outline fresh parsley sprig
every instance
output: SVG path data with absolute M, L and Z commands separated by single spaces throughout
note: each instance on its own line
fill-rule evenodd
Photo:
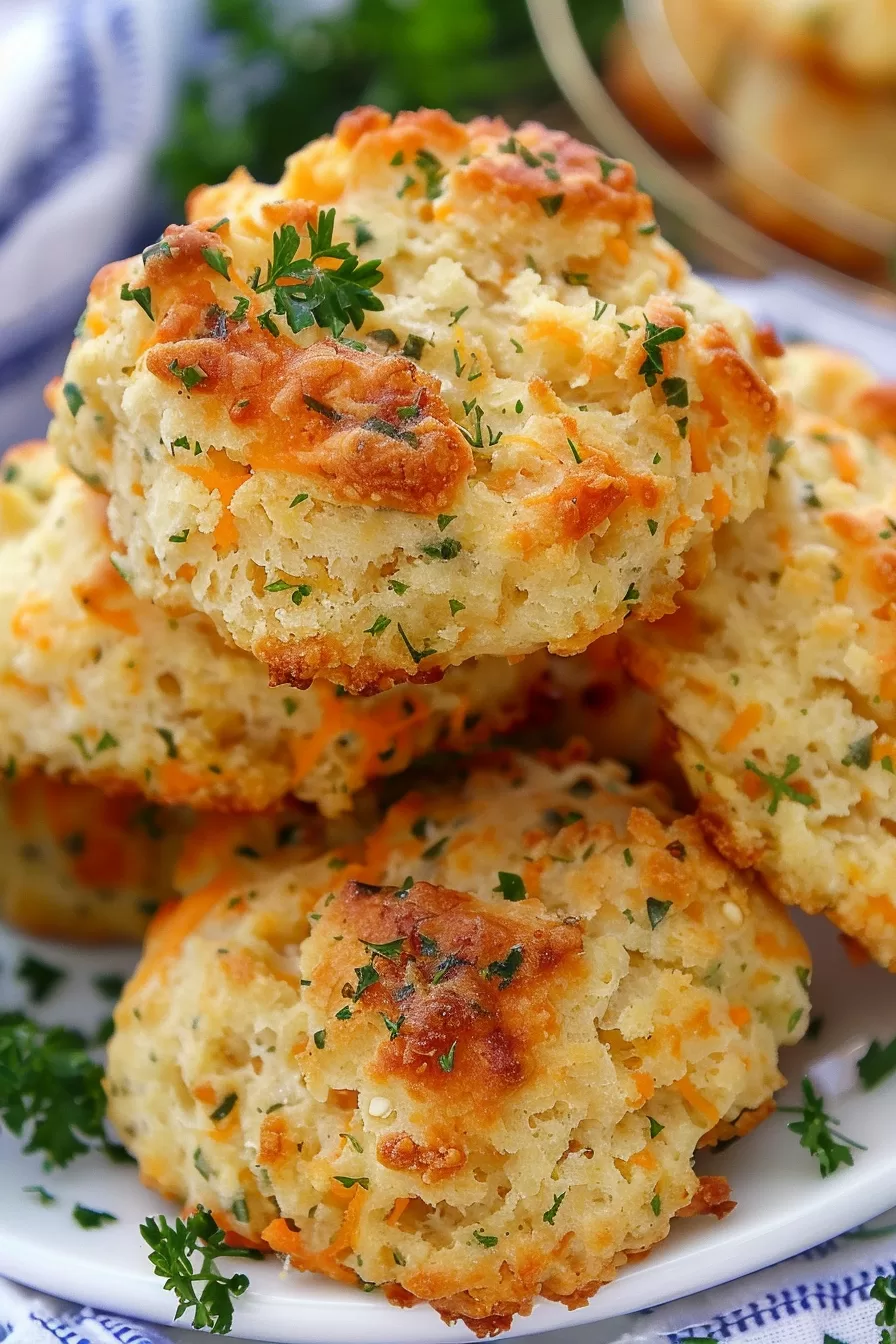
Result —
M 875 1317 L 875 1324 L 881 1327 L 881 1334 L 879 1344 L 896 1344 L 896 1330 L 888 1327 L 896 1327 L 896 1276 L 879 1275 L 876 1279 L 870 1291 L 870 1297 L 881 1304 L 881 1309 Z
M 157 1276 L 165 1279 L 164 1289 L 175 1293 L 178 1300 L 175 1321 L 189 1310 L 193 1311 L 192 1326 L 196 1329 L 208 1328 L 212 1333 L 226 1334 L 231 1330 L 233 1321 L 233 1299 L 242 1296 L 250 1286 L 246 1274 L 235 1273 L 228 1278 L 218 1273 L 214 1261 L 227 1256 L 261 1260 L 262 1252 L 250 1248 L 232 1247 L 225 1244 L 224 1234 L 208 1211 L 201 1205 L 185 1220 L 178 1218 L 171 1225 L 164 1216 L 148 1218 L 140 1227 L 141 1235 L 150 1248 L 149 1259 Z M 201 1257 L 199 1268 L 195 1268 L 193 1257 L 198 1253 Z
M 770 815 L 775 815 L 782 797 L 808 807 L 815 806 L 818 800 L 812 795 L 798 790 L 787 780 L 800 768 L 800 758 L 790 753 L 786 759 L 784 770 L 780 776 L 762 770 L 754 761 L 744 760 L 745 768 L 754 774 L 768 786 L 772 794 L 767 810 Z
M 298 257 L 302 237 L 293 225 L 287 224 L 273 235 L 272 254 L 263 283 L 257 272 L 252 283 L 257 294 L 273 290 L 275 311 L 284 317 L 294 333 L 316 324 L 340 338 L 349 322 L 358 330 L 363 324 L 365 311 L 382 311 L 384 304 L 371 290 L 384 279 L 377 258 L 363 262 L 351 251 L 348 242 L 333 243 L 335 208 L 319 212 L 316 225 L 307 221 L 309 256 Z M 325 259 L 339 260 L 339 267 L 325 268 L 317 264 Z
M 0 1015 L 0 1120 L 17 1138 L 27 1136 L 24 1153 L 44 1153 L 44 1170 L 65 1166 L 77 1156 L 99 1148 L 117 1160 L 125 1152 L 107 1139 L 104 1127 L 106 1100 L 102 1085 L 103 1069 L 88 1054 L 81 1034 L 63 1027 L 43 1027 L 17 1011 Z
M 789 1129 L 800 1136 L 800 1143 L 818 1162 L 821 1175 L 824 1179 L 842 1166 L 853 1166 L 853 1158 L 851 1149 L 864 1150 L 864 1145 L 850 1139 L 830 1127 L 839 1122 L 826 1112 L 823 1098 L 816 1093 L 809 1078 L 803 1078 L 802 1083 L 804 1102 L 803 1107 L 780 1107 L 781 1112 L 801 1115 L 801 1119 L 788 1124 Z
M 863 1087 L 868 1090 L 874 1087 L 896 1070 L 896 1036 L 888 1043 L 883 1045 L 875 1039 L 871 1043 L 867 1051 L 858 1062 L 857 1068 Z

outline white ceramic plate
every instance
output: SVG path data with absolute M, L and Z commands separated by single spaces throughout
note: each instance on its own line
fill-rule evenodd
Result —
M 544 1302 L 514 1327 L 516 1336 L 602 1320 L 709 1288 L 804 1250 L 896 1205 L 896 1153 L 892 1122 L 896 1100 L 896 1077 L 869 1093 L 853 1092 L 830 1105 L 846 1134 L 868 1146 L 856 1155 L 855 1165 L 824 1181 L 780 1114 L 721 1155 L 701 1157 L 701 1169 L 728 1177 L 739 1206 L 722 1224 L 708 1217 L 684 1222 L 644 1261 L 625 1270 L 585 1307 L 573 1313 Z M 174 1303 L 151 1272 L 137 1226 L 148 1214 L 174 1211 L 140 1186 L 133 1167 L 119 1167 L 92 1156 L 78 1159 L 64 1172 L 43 1173 L 36 1157 L 23 1157 L 9 1135 L 0 1135 L 0 1274 L 59 1296 L 163 1324 L 172 1322 Z M 233 1332 L 246 1338 L 300 1344 L 392 1344 L 473 1339 L 464 1327 L 447 1328 L 428 1307 L 399 1311 L 378 1295 L 364 1293 L 267 1263 L 247 1266 L 252 1287 L 237 1305 Z M 797 1080 L 812 1060 L 839 1051 L 854 1037 L 890 1039 L 896 1029 L 896 979 L 873 967 L 850 967 L 827 923 L 804 921 L 816 957 L 813 1003 L 826 1022 L 817 1040 L 784 1054 L 783 1070 Z M 127 972 L 131 958 L 123 951 L 76 951 L 0 933 L 0 1007 L 21 1002 L 13 971 L 24 950 L 69 969 L 69 978 L 42 1010 L 43 1019 L 93 1029 L 109 1009 L 90 985 L 100 972 Z M 94 1231 L 82 1231 L 70 1217 L 74 1202 L 115 1213 L 119 1221 Z M 57 1204 L 45 1208 L 21 1187 L 41 1183 L 57 1196 Z

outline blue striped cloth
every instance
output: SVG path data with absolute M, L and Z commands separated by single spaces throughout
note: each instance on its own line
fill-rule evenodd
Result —
M 47 380 L 59 372 L 91 278 L 103 263 L 126 253 L 147 206 L 153 156 L 168 131 L 179 67 L 199 15 L 199 0 L 0 0 L 0 305 L 0 451 L 18 440 L 42 434 L 48 418 L 40 395 Z

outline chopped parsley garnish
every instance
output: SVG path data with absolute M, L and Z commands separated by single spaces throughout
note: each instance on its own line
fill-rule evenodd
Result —
M 314 1046 L 319 1050 L 325 1049 L 326 1029 L 316 1031 L 313 1035 Z
M 639 591 L 634 583 L 631 583 L 628 588 L 623 598 L 624 603 L 639 601 L 640 595 Z
M 142 260 L 145 266 L 149 260 L 161 257 L 171 258 L 172 254 L 170 242 L 163 236 L 143 250 L 142 254 Z
M 365 1177 L 341 1176 L 334 1176 L 333 1179 L 345 1188 L 348 1189 L 358 1186 L 365 1190 L 369 1190 L 369 1178 Z
M 346 1005 L 334 1014 L 336 1020 L 345 1021 L 351 1020 L 352 1014 L 350 1005 Z
M 438 955 L 439 951 L 436 941 L 421 933 L 420 938 L 421 949 L 425 956 L 434 957 Z
M 177 759 L 178 755 L 178 750 L 172 732 L 166 728 L 156 728 L 156 732 L 162 739 L 165 744 L 166 750 L 166 754 L 169 759 Z
M 226 1246 L 224 1233 L 207 1210 L 200 1204 L 186 1220 L 178 1218 L 171 1225 L 164 1215 L 149 1218 L 140 1225 L 140 1232 L 150 1249 L 149 1259 L 157 1276 L 165 1280 L 164 1289 L 174 1293 L 178 1301 L 175 1321 L 192 1309 L 192 1327 L 222 1334 L 230 1333 L 233 1321 L 233 1299 L 242 1296 L 250 1286 L 246 1274 L 234 1274 L 228 1278 L 218 1273 L 214 1262 L 221 1257 L 262 1260 L 262 1253 L 256 1249 Z M 193 1257 L 198 1253 L 202 1260 L 197 1270 Z
M 240 323 L 245 319 L 248 312 L 250 302 L 247 296 L 241 296 L 237 301 L 233 310 L 229 315 L 229 319 L 235 323 Z
M 877 1040 L 873 1040 L 867 1051 L 858 1062 L 857 1068 L 863 1087 L 869 1091 L 896 1070 L 896 1036 L 888 1044 L 882 1045 Z
M 658 527 L 658 521 L 653 519 L 648 519 L 647 522 L 648 529 L 651 535 L 655 535 Z
M 633 866 L 634 860 L 630 849 L 627 846 L 623 851 L 623 855 L 624 861 L 627 867 Z
M 652 1117 L 648 1116 L 650 1138 L 653 1139 L 666 1128 Z
M 92 1209 L 78 1203 L 74 1205 L 72 1212 L 73 1219 L 79 1226 L 86 1230 L 97 1229 L 107 1223 L 118 1221 L 117 1216 L 108 1212 Z
M 543 1213 L 542 1217 L 544 1222 L 553 1226 L 557 1212 L 558 1212 L 566 1196 L 566 1192 L 564 1191 L 555 1196 L 551 1207 Z
M 287 224 L 273 235 L 272 252 L 264 282 L 256 281 L 254 288 L 260 293 L 273 290 L 275 311 L 286 319 L 292 332 L 298 332 L 315 324 L 331 331 L 338 339 L 350 322 L 358 330 L 363 324 L 365 311 L 381 311 L 384 303 L 371 291 L 383 278 L 378 259 L 361 262 L 345 241 L 334 245 L 335 208 L 319 212 L 316 225 L 308 220 L 309 257 L 297 257 L 302 238 L 293 225 Z M 324 258 L 336 260 L 341 264 L 335 268 L 321 268 L 316 263 Z
M 662 379 L 661 388 L 668 406 L 683 408 L 689 406 L 689 395 L 687 381 L 680 377 L 671 377 Z
M 151 291 L 149 287 L 144 287 L 132 289 L 126 281 L 120 288 L 120 298 L 124 301 L 135 301 L 150 319 L 154 320 L 151 302 Z
M 169 542 L 177 544 L 182 544 L 186 542 L 190 532 L 190 528 L 185 528 L 179 533 L 169 536 Z
M 577 464 L 581 464 L 582 458 L 575 444 L 571 438 L 567 435 L 567 443 L 574 459 Z
M 367 990 L 379 981 L 380 976 L 371 962 L 354 969 L 357 980 L 357 985 L 352 996 L 352 1002 L 357 1002 Z
M 792 445 L 787 441 L 776 435 L 772 435 L 768 441 L 767 448 L 768 452 L 772 459 L 771 475 L 777 479 L 778 475 L 777 468 Z
M 506 989 L 510 984 L 523 963 L 523 948 L 519 945 L 515 945 L 509 951 L 505 957 L 501 960 L 490 963 L 485 972 L 485 979 L 498 978 L 500 991 Z
M 782 797 L 808 807 L 816 805 L 817 801 L 811 794 L 801 792 L 786 781 L 800 768 L 800 758 L 790 753 L 786 759 L 784 770 L 780 776 L 764 771 L 752 760 L 744 760 L 745 768 L 758 776 L 773 792 L 767 810 L 770 815 L 775 815 Z
M 419 361 L 422 356 L 425 344 L 426 343 L 423 337 L 412 333 L 407 336 L 402 349 L 402 354 L 406 357 L 415 361 Z
M 181 366 L 176 358 L 168 366 L 169 372 L 182 383 L 186 391 L 191 391 L 194 387 L 205 379 L 207 375 L 198 365 Z
M 439 159 L 429 151 L 421 148 L 415 156 L 415 166 L 422 172 L 425 182 L 425 193 L 428 200 L 436 199 L 442 192 L 442 181 L 445 175 L 445 171 Z
M 371 627 L 365 629 L 364 633 L 367 633 L 376 638 L 385 631 L 391 623 L 391 619 L 381 614 L 374 621 Z
M 73 417 L 77 417 L 78 412 L 84 404 L 85 400 L 77 384 L 70 382 L 65 382 L 62 389 L 63 395 L 70 412 Z
M 473 1232 L 474 1240 L 484 1247 L 491 1248 L 498 1244 L 498 1237 L 487 1235 L 479 1229 Z
M 296 506 L 300 503 L 306 501 L 309 497 L 307 493 L 299 493 L 294 497 L 290 503 L 289 508 L 292 508 Z
M 869 734 L 850 743 L 846 754 L 840 763 L 847 766 L 854 765 L 863 770 L 867 770 L 871 766 L 873 733 Z
M 465 604 L 457 599 L 451 598 L 449 601 L 449 607 L 453 616 L 457 614 L 460 610 L 465 610 Z
M 469 305 L 463 305 L 459 310 L 452 311 L 451 318 L 448 324 L 450 326 L 455 325 L 464 314 L 468 311 Z
M 431 558 L 445 560 L 453 559 L 462 551 L 462 544 L 454 538 L 447 537 L 438 542 L 429 544 L 421 547 L 422 552 Z
M 571 286 L 587 286 L 589 277 L 587 273 L 563 271 L 562 276 L 564 282 Z
M 29 1003 L 40 1004 L 46 1001 L 66 978 L 66 972 L 31 955 L 24 955 L 16 968 L 16 978 L 26 985 Z
M 803 1107 L 780 1107 L 781 1112 L 798 1114 L 802 1119 L 788 1123 L 788 1129 L 800 1136 L 800 1145 L 817 1159 L 821 1176 L 825 1178 L 842 1166 L 853 1166 L 852 1149 L 863 1149 L 863 1145 L 847 1138 L 830 1127 L 838 1123 L 836 1119 L 826 1113 L 823 1099 L 816 1093 L 810 1080 L 804 1077 L 802 1084 L 804 1103 Z
M 446 835 L 442 837 L 422 852 L 421 858 L 425 860 L 433 860 L 439 857 L 447 844 L 450 837 Z
M 397 580 L 393 579 L 388 581 L 387 586 L 399 595 L 403 595 L 408 589 L 409 585 Z
M 391 1020 L 384 1012 L 380 1014 L 389 1033 L 390 1040 L 396 1039 L 406 1019 L 403 1013 L 395 1020 Z
M 355 246 L 359 248 L 369 242 L 374 241 L 374 235 L 368 224 L 357 216 L 349 216 L 346 221 L 354 225 L 355 239 Z
M 554 195 L 539 197 L 538 201 L 546 215 L 550 218 L 554 217 L 563 205 L 564 197 L 564 193 L 559 193 Z
M 646 908 L 649 922 L 653 930 L 665 919 L 672 905 L 672 901 L 662 901 L 653 897 L 648 897 L 646 903 Z
M 217 1121 L 225 1119 L 231 1112 L 238 1099 L 237 1093 L 233 1092 L 226 1095 L 219 1104 L 210 1114 L 210 1119 Z
M 257 316 L 257 321 L 260 327 L 266 330 L 275 337 L 279 337 L 280 333 L 279 329 L 273 317 L 269 311 L 265 311 Z
M 104 1130 L 106 1100 L 102 1085 L 103 1069 L 88 1056 L 82 1034 L 63 1027 L 42 1027 L 19 1013 L 0 1014 L 0 1120 L 18 1139 L 27 1136 L 24 1153 L 43 1153 L 45 1170 L 65 1166 L 79 1155 L 99 1147 L 116 1159 L 124 1151 L 108 1142 Z
M 677 341 L 686 335 L 685 328 L 675 325 L 662 328 L 645 317 L 645 334 L 643 342 L 644 359 L 638 371 L 643 377 L 648 387 L 653 387 L 664 371 L 662 356 L 660 345 L 673 341 Z
M 230 280 L 229 271 L 230 260 L 221 249 L 211 248 L 201 248 L 201 255 L 210 267 L 226 279 Z
M 404 938 L 399 938 L 391 942 L 379 944 L 360 939 L 363 946 L 369 950 L 371 957 L 378 955 L 386 959 L 395 961 L 399 959 L 405 940 Z
M 383 345 L 388 349 L 399 344 L 398 338 L 392 329 L 376 329 L 366 333 L 369 339 Z
M 456 515 L 440 514 L 437 519 L 438 529 L 443 532 L 447 526 L 456 518 Z
M 657 223 L 656 222 L 640 226 L 639 226 L 637 231 L 641 235 L 648 236 L 657 231 L 658 227 Z
M 409 640 L 401 624 L 398 623 L 397 628 L 400 636 L 410 656 L 415 664 L 419 664 L 424 658 L 434 655 L 436 650 L 430 647 L 424 647 L 424 649 L 419 651 L 415 649 Z
M 439 1056 L 439 1066 L 443 1072 L 452 1072 L 454 1067 L 455 1055 L 457 1041 L 455 1040 L 452 1044 L 448 1052 Z
M 125 982 L 123 977 L 116 974 L 110 973 L 94 976 L 91 983 L 96 991 L 106 999 L 113 1002 L 120 998 Z
M 493 891 L 502 893 L 504 899 L 513 902 L 524 900 L 527 896 L 525 885 L 521 876 L 515 873 L 498 871 L 498 886 L 494 887 Z
M 653 1196 L 651 1203 L 651 1209 L 655 1216 L 659 1216 L 661 1209 L 661 1197 L 657 1194 Z
M 23 1186 L 23 1192 L 28 1193 L 35 1194 L 42 1206 L 51 1206 L 57 1202 L 56 1196 L 47 1191 L 42 1185 Z

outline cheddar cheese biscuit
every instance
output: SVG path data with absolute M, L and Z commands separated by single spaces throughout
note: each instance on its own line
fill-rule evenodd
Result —
M 745 518 L 762 500 L 767 468 L 764 446 L 777 414 L 747 316 L 690 272 L 683 258 L 663 240 L 630 165 L 532 122 L 515 134 L 501 121 L 455 122 L 443 112 L 387 114 L 365 107 L 291 158 L 279 183 L 264 187 L 240 170 L 225 184 L 193 193 L 187 226 L 173 226 L 142 257 L 108 267 L 97 278 L 62 381 L 52 390 L 53 442 L 77 471 L 112 494 L 109 520 L 121 563 L 137 590 L 178 612 L 196 609 L 269 666 L 273 682 L 303 685 L 322 675 L 358 693 L 438 674 L 474 656 L 578 651 L 630 614 L 650 619 L 669 610 L 678 587 L 707 568 L 714 529 L 727 517 Z
M 698 817 L 722 853 L 739 866 L 755 868 L 782 900 L 828 916 L 883 965 L 896 970 L 896 553 L 896 454 L 889 430 L 872 439 L 809 405 L 816 396 L 860 407 L 867 428 L 892 421 L 893 387 L 855 378 L 854 362 L 808 346 L 785 357 L 776 376 L 799 400 L 787 435 L 773 444 L 774 469 L 766 508 L 744 525 L 727 529 L 718 547 L 718 566 L 700 590 L 687 595 L 678 614 L 654 626 L 646 639 L 631 635 L 629 667 L 654 692 L 679 734 L 679 759 L 700 802 Z M 839 367 L 848 377 L 839 383 L 821 376 Z
M 675 815 L 658 786 L 632 787 L 618 765 L 547 767 L 517 755 L 478 770 L 459 792 L 431 789 L 398 802 L 356 856 L 342 854 L 280 869 L 269 881 L 196 894 L 153 925 L 142 962 L 117 1009 L 107 1075 L 109 1114 L 148 1183 L 187 1205 L 204 1204 L 230 1232 L 335 1280 L 379 1286 L 399 1306 L 427 1300 L 448 1320 L 462 1319 L 481 1337 L 502 1330 L 540 1294 L 576 1307 L 626 1263 L 664 1238 L 675 1215 L 732 1208 L 725 1181 L 695 1176 L 691 1161 L 699 1143 L 746 1130 L 766 1113 L 779 1083 L 777 1046 L 798 1039 L 806 1023 L 809 953 L 784 911 L 753 878 L 736 873 L 706 844 L 695 821 Z
M 138 790 L 153 801 L 205 809 L 264 810 L 291 793 L 333 815 L 350 807 L 352 795 L 370 779 L 403 769 L 413 758 L 437 745 L 456 747 L 481 740 L 523 714 L 528 690 L 541 671 L 537 660 L 512 666 L 496 658 L 454 670 L 439 685 L 410 687 L 358 700 L 325 681 L 305 691 L 269 687 L 265 669 L 252 657 L 223 643 L 206 617 L 191 612 L 178 617 L 134 596 L 125 565 L 114 558 L 106 525 L 107 500 L 54 461 L 50 448 L 9 454 L 0 488 L 0 764 L 24 771 L 36 768 L 91 782 L 109 792 Z

